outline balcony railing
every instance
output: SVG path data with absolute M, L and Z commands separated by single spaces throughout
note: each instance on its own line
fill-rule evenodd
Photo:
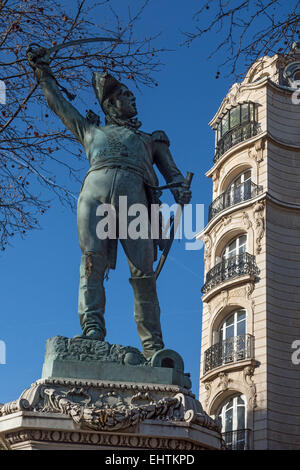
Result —
M 257 135 L 259 127 L 257 122 L 252 121 L 245 123 L 241 124 L 233 128 L 225 134 L 217 143 L 215 155 L 213 159 L 214 163 L 229 149 L 235 145 L 252 137 Z
M 225 364 L 237 362 L 241 360 L 250 359 L 254 359 L 254 336 L 247 334 L 245 335 L 235 336 L 226 340 L 218 342 L 206 350 L 204 354 L 204 373 L 205 373 L 218 367 Z
M 251 430 L 249 429 L 241 429 L 239 430 L 221 433 L 225 443 L 228 450 L 249 450 L 250 448 L 250 438 Z
M 236 187 L 231 188 L 223 193 L 215 199 L 209 207 L 208 222 L 216 215 L 220 212 L 227 208 L 242 202 L 253 198 L 259 194 L 263 191 L 263 186 L 259 186 L 254 183 L 250 179 L 243 183 Z
M 216 286 L 229 279 L 238 277 L 246 274 L 253 275 L 259 275 L 259 270 L 255 261 L 255 256 L 252 255 L 246 252 L 237 255 L 224 259 L 219 263 L 215 265 L 212 269 L 208 271 L 206 277 L 206 281 L 201 290 L 204 295 Z

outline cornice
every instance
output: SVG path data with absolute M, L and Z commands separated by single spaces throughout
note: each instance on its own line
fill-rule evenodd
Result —
M 226 151 L 215 163 L 205 174 L 205 176 L 210 177 L 212 177 L 213 173 L 232 155 L 239 152 L 245 148 L 249 147 L 256 142 L 263 138 L 267 137 L 268 133 L 267 131 L 264 131 L 250 138 L 235 145 Z
M 264 77 L 256 82 L 250 83 L 234 83 L 229 91 L 222 101 L 222 102 L 213 118 L 209 123 L 209 126 L 214 130 L 218 122 L 226 113 L 230 109 L 240 104 L 246 102 L 244 98 L 243 99 L 239 99 L 236 97 L 245 91 L 257 90 L 264 87 L 268 88 L 268 87 L 280 92 L 282 94 L 292 94 L 295 90 L 294 88 L 282 85 L 276 83 L 268 77 Z
M 253 144 L 261 139 L 266 139 L 266 140 L 282 147 L 289 150 L 300 151 L 300 145 L 292 144 L 286 141 L 277 138 L 268 131 L 267 130 L 251 138 L 237 144 L 226 151 L 217 161 L 204 175 L 208 177 L 212 177 L 213 173 L 218 170 L 221 165 L 231 156 L 235 153 L 237 153 L 244 149 L 244 147 L 249 147 Z
M 252 274 L 246 274 L 241 276 L 228 279 L 227 281 L 224 281 L 219 284 L 208 292 L 202 296 L 202 302 L 205 303 L 209 302 L 212 298 L 219 294 L 220 292 L 229 288 L 238 286 L 247 283 L 251 282 L 254 284 L 256 280 L 256 276 Z
M 201 240 L 204 236 L 207 233 L 224 217 L 229 215 L 234 212 L 245 208 L 254 204 L 257 202 L 266 198 L 268 194 L 269 193 L 265 192 L 264 193 L 235 205 L 231 206 L 226 209 L 222 211 L 209 221 L 205 228 L 198 234 L 197 234 L 195 238 Z
M 245 359 L 247 360 L 243 360 L 235 362 L 224 364 L 209 371 L 204 374 L 200 378 L 200 382 L 204 383 L 216 379 L 221 372 L 227 372 L 225 373 L 235 372 L 244 368 L 248 366 L 256 367 L 260 364 L 254 359 Z

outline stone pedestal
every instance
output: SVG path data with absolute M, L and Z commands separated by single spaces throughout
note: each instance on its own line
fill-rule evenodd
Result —
M 135 354 L 134 348 L 126 349 L 114 356 L 110 353 L 106 356 L 106 360 L 95 360 L 95 350 L 91 356 L 87 353 L 97 346 L 95 341 L 86 340 L 89 344 L 79 341 L 74 347 L 73 340 L 57 337 L 48 340 L 43 377 L 22 393 L 18 400 L 0 406 L 0 435 L 7 446 L 13 449 L 81 450 L 85 449 L 106 450 L 137 450 L 141 449 L 156 450 L 187 450 L 222 449 L 222 442 L 219 425 L 204 412 L 200 403 L 189 390 L 190 382 L 183 370 L 183 361 L 176 352 L 168 350 L 159 351 L 153 359 L 152 364 L 140 358 L 142 362 L 134 366 L 132 362 L 138 362 L 139 352 Z M 91 370 L 96 375 L 102 374 L 106 379 L 90 380 Z M 76 377 L 54 377 L 55 370 L 58 376 L 67 371 Z M 111 367 L 113 380 L 106 380 Z M 113 345 L 113 351 L 120 350 L 121 346 Z M 165 369 L 165 383 L 162 384 L 164 375 L 162 369 Z M 60 363 L 64 355 L 66 363 Z M 124 380 L 115 380 L 121 376 Z

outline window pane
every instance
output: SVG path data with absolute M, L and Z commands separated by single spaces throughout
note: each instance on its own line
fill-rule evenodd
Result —
M 226 323 L 225 321 L 227 327 L 234 323 L 234 314 L 230 315 L 226 321 Z
M 237 399 L 237 404 L 240 405 L 245 405 L 245 400 L 240 396 L 238 396 Z
M 241 184 L 242 175 L 239 175 L 241 176 L 237 177 L 235 181 L 234 180 L 234 185 L 237 186 Z
M 229 326 L 226 329 L 226 338 L 224 339 L 229 339 L 234 337 L 234 326 L 233 324 Z
M 239 253 L 244 253 L 245 249 L 246 249 L 247 235 L 242 235 L 239 239 L 239 244 L 240 250 L 239 248 Z M 241 250 L 242 248 L 242 252 Z
M 240 124 L 240 108 L 239 106 L 230 110 L 230 128 L 232 128 Z
M 241 107 L 241 118 L 242 122 L 248 122 L 249 120 L 248 108 L 248 104 L 242 104 Z
M 245 335 L 246 333 L 246 323 L 245 319 L 237 323 L 237 336 Z
M 229 117 L 228 113 L 223 117 L 222 122 L 222 135 L 224 135 L 229 129 Z
M 240 310 L 242 311 L 237 312 L 237 321 L 241 321 L 245 319 L 246 317 L 246 312 L 244 310 Z
M 220 342 L 223 341 L 223 333 L 224 335 L 223 330 L 223 324 L 220 329 L 218 335 L 219 333 L 219 338 L 218 338 Z
M 244 181 L 246 181 L 251 178 L 251 170 L 247 170 L 244 174 Z
M 237 429 L 245 429 L 245 406 L 238 406 L 237 409 Z
M 233 398 L 229 399 L 231 400 L 228 400 L 224 406 L 226 409 L 227 410 L 228 410 L 233 407 Z
M 233 131 L 232 136 L 232 145 L 234 145 L 242 141 L 242 129 L 239 127 L 238 127 Z
M 233 410 L 232 408 L 226 412 L 225 415 L 225 422 L 224 431 L 227 432 L 232 431 L 233 423 Z
M 236 249 L 237 240 L 234 240 L 234 241 L 230 243 L 228 247 L 228 251 L 232 251 Z
M 242 104 L 241 107 L 242 122 L 248 122 L 249 120 L 249 110 L 248 103 L 244 104 Z

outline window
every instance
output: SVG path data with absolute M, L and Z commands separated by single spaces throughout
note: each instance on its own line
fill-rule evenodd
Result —
M 246 333 L 246 312 L 243 308 L 230 314 L 224 321 L 219 329 L 219 340 L 224 341 L 233 337 L 247 334 Z
M 231 109 L 224 115 L 217 128 L 217 140 L 220 140 L 228 131 L 233 129 L 242 124 L 248 123 L 255 120 L 255 104 L 251 102 L 245 103 L 237 106 Z
M 247 235 L 242 235 L 235 239 L 227 245 L 222 254 L 222 258 L 226 260 L 231 258 L 242 254 L 246 252 L 247 242 Z
M 225 152 L 234 145 L 257 134 L 256 117 L 256 112 L 255 103 L 251 102 L 247 102 L 239 105 L 231 109 L 223 116 L 216 129 L 216 154 L 214 160 L 215 161 Z
M 254 184 L 251 178 L 251 169 L 247 169 L 247 170 L 237 176 L 231 183 L 224 192 L 223 192 L 210 204 L 208 214 L 208 222 L 216 215 L 220 212 L 227 208 L 248 200 L 251 199 L 259 194 L 263 191 L 263 186 Z
M 239 203 L 246 200 L 251 199 L 251 191 L 252 187 L 251 182 L 251 169 L 248 169 L 235 178 L 233 182 L 229 186 L 225 194 L 225 202 L 226 208 Z
M 248 448 L 249 444 L 249 437 L 247 427 L 247 416 L 246 412 L 247 410 L 246 399 L 244 395 L 239 395 L 229 398 L 220 408 L 218 415 L 222 423 L 222 431 L 223 437 L 226 443 L 231 449 L 238 450 L 243 450 Z
M 220 346 L 220 350 L 222 357 L 222 363 L 225 364 L 246 359 L 249 353 L 249 341 L 246 335 L 246 312 L 243 308 L 233 312 L 232 312 L 222 323 L 218 331 L 218 338 Z

